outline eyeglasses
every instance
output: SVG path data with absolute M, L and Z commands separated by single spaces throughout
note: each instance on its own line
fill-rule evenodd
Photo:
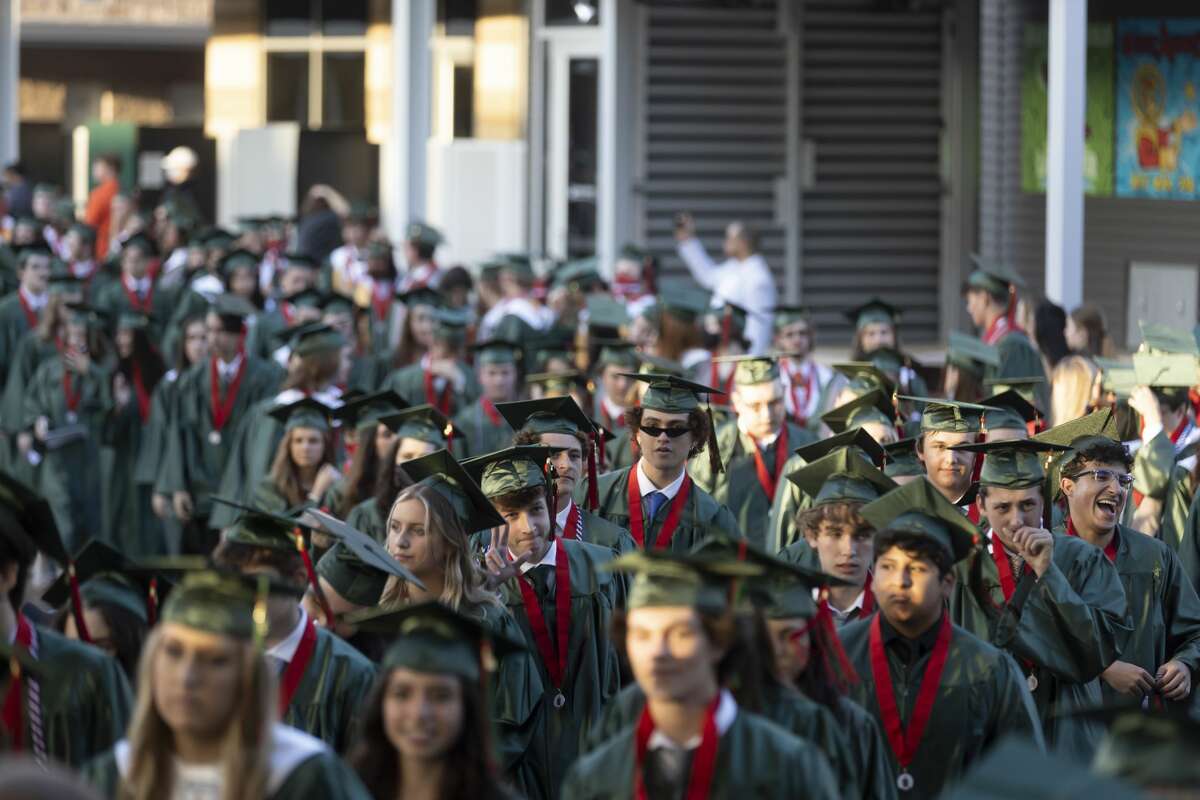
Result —
M 1096 482 L 1103 484 L 1111 483 L 1115 479 L 1121 487 L 1126 488 L 1130 486 L 1134 479 L 1134 475 L 1127 473 L 1119 473 L 1113 470 L 1107 469 L 1094 469 L 1082 471 L 1067 477 L 1074 480 L 1085 475 L 1092 475 Z
M 657 438 L 665 434 L 668 438 L 675 438 L 691 432 L 691 428 L 686 426 L 661 427 L 657 427 L 645 425 L 640 425 L 638 429 L 650 437 Z

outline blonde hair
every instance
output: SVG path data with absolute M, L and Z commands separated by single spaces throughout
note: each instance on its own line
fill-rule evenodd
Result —
M 498 595 L 487 590 L 485 578 L 471 556 L 471 545 L 467 535 L 449 502 L 431 486 L 417 483 L 402 490 L 393 502 L 388 515 L 389 520 L 398 504 L 411 500 L 421 503 L 425 511 L 425 535 L 436 534 L 430 541 L 435 543 L 443 564 L 443 591 L 438 601 L 454 610 L 475 610 L 484 606 L 501 604 Z M 393 576 L 388 580 L 380 600 L 380 606 L 406 605 L 409 596 L 407 583 Z
M 276 688 L 273 674 L 251 641 L 239 642 L 240 668 L 239 695 L 221 745 L 222 800 L 255 800 L 265 795 L 273 724 L 277 714 Z M 137 698 L 128 733 L 130 764 L 128 777 L 121 780 L 117 795 L 122 800 L 154 800 L 171 796 L 174 781 L 172 749 L 173 733 L 158 711 L 153 694 L 154 662 L 162 646 L 162 628 L 155 628 L 147 638 L 139 664 Z
M 1055 426 L 1081 417 L 1086 413 L 1092 394 L 1092 386 L 1096 373 L 1096 367 L 1089 359 L 1079 356 L 1066 356 L 1056 365 L 1051 376 L 1051 424 Z

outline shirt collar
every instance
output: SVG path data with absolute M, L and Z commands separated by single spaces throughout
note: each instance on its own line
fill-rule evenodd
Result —
M 231 362 L 226 363 L 217 356 L 217 363 L 219 374 L 225 376 L 235 374 L 241 363 L 243 357 L 240 351 Z
M 575 505 L 573 500 L 570 500 L 566 505 L 557 512 L 556 517 L 557 526 L 560 531 L 564 530 L 572 509 Z
M 894 629 L 887 620 L 886 616 L 881 613 L 879 617 L 883 644 L 888 647 L 895 647 L 901 651 L 902 656 L 907 656 L 907 663 L 913 663 L 922 656 L 930 652 L 934 649 L 941 625 L 940 618 L 923 633 L 915 639 L 909 639 Z
M 557 540 L 552 540 L 543 557 L 539 562 L 522 564 L 520 568 L 523 574 L 536 567 L 544 565 L 556 566 L 556 556 Z
M 298 648 L 308 621 L 308 617 L 303 607 L 299 608 L 300 616 L 297 624 L 285 639 L 265 651 L 265 655 L 275 657 L 286 663 L 290 663 Z
M 636 468 L 638 472 L 638 482 L 641 496 L 643 497 L 656 491 L 660 492 L 669 500 L 674 498 L 681 488 L 686 474 L 686 468 L 682 470 L 677 479 L 667 486 L 660 489 L 655 487 L 646 474 L 643 468 L 643 461 L 639 458 Z
M 134 291 L 145 291 L 149 289 L 151 282 L 148 276 L 141 279 L 134 279 L 132 276 L 126 275 L 123 278 L 127 288 Z
M 601 398 L 602 405 L 609 417 L 615 420 L 621 417 L 624 413 L 624 408 L 618 405 L 606 395 Z
M 714 721 L 719 736 L 724 736 L 735 721 L 739 709 L 736 701 L 728 690 L 722 689 L 715 714 Z M 697 735 L 685 742 L 682 747 L 657 729 L 651 734 L 648 744 L 648 749 L 668 748 L 690 750 L 699 747 L 701 740 L 701 736 Z
M 747 432 L 743 426 L 743 418 L 738 416 L 737 423 L 738 429 L 740 433 L 758 447 L 763 448 L 773 445 L 780 435 L 782 428 L 769 436 L 755 439 Z M 783 424 L 787 425 L 786 420 Z
M 46 304 L 48 300 L 48 292 L 44 292 L 39 295 L 35 295 L 28 292 L 23 288 L 19 288 L 20 293 L 30 308 L 36 311 L 41 310 Z
M 866 591 L 865 588 L 857 596 L 852 604 L 846 610 L 840 610 L 831 603 L 828 603 L 829 610 L 837 622 L 844 622 L 857 612 L 862 612 L 864 603 Z M 820 594 L 821 592 L 820 588 L 814 588 L 812 593 L 814 601 L 821 602 Z

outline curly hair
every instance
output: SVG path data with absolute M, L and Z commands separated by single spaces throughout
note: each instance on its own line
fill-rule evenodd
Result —
M 822 523 L 841 526 L 851 526 L 853 534 L 863 534 L 873 532 L 873 526 L 858 512 L 864 503 L 856 501 L 841 501 L 828 503 L 800 511 L 796 516 L 796 524 L 806 538 L 810 536 L 814 538 L 818 536 Z
M 693 458 L 704 451 L 712 431 L 712 425 L 710 417 L 704 410 L 697 408 L 689 412 L 688 416 L 687 425 L 693 438 L 693 444 L 688 454 L 688 459 Z M 627 427 L 632 432 L 636 432 L 640 427 L 644 409 L 639 405 L 626 410 L 624 415 Z M 636 443 L 636 434 L 633 439 Z
M 1088 462 L 1102 464 L 1116 464 L 1123 465 L 1127 470 L 1131 470 L 1133 465 L 1133 458 L 1124 444 L 1111 439 L 1097 438 L 1076 451 L 1073 457 L 1062 465 L 1061 472 L 1062 476 L 1069 478 L 1083 470 Z
M 536 446 L 541 444 L 541 434 L 535 432 L 530 430 L 522 430 L 513 435 L 513 446 Z M 573 435 L 579 442 L 585 457 L 589 447 L 588 437 L 584 433 L 576 431 Z

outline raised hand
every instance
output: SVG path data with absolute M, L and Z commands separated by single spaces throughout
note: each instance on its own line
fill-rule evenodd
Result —
M 1044 574 L 1052 562 L 1053 551 L 1054 547 L 1053 535 L 1045 529 L 1026 526 L 1022 526 L 1010 536 L 1016 551 L 1025 561 L 1039 578 Z
M 504 526 L 493 528 L 490 535 L 490 545 L 484 557 L 484 563 L 487 575 L 487 583 L 489 590 L 494 591 L 505 582 L 519 575 L 521 566 L 528 561 L 529 553 L 513 558 L 508 546 L 509 533 L 508 526 Z

